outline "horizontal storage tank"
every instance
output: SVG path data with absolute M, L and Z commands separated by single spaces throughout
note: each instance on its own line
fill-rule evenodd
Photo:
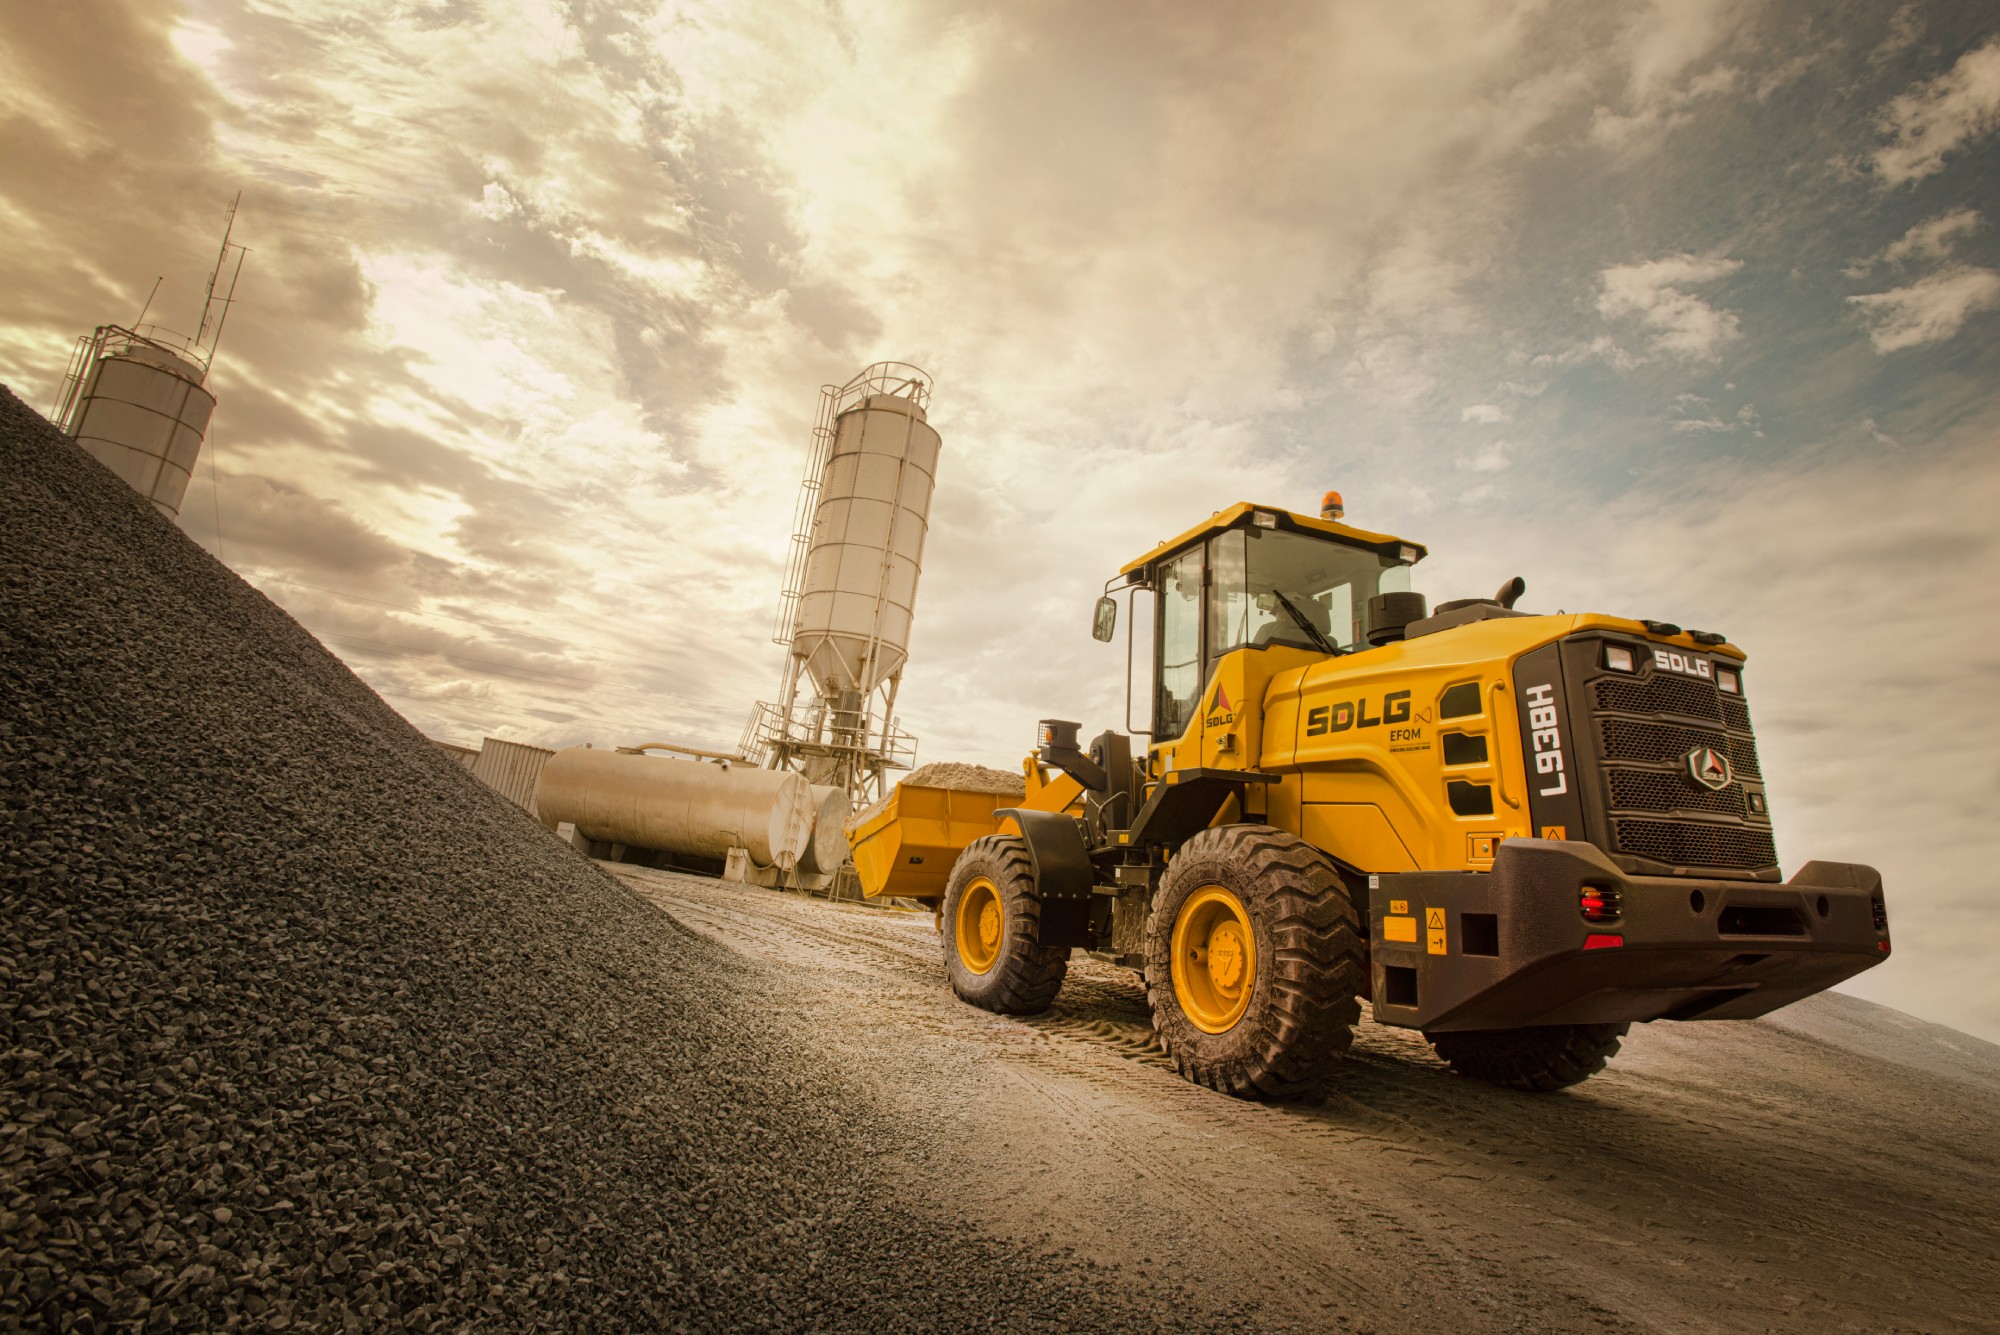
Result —
M 880 392 L 867 396 L 836 418 L 833 442 L 820 489 L 791 647 L 824 697 L 835 698 L 840 691 L 867 693 L 899 673 L 905 661 L 941 439 L 914 398 Z
M 831 786 L 810 785 L 815 814 L 812 833 L 798 864 L 798 870 L 808 873 L 830 874 L 838 870 L 847 858 L 848 849 L 843 829 L 852 812 L 852 803 L 845 789 Z
M 535 804 L 545 824 L 572 823 L 580 834 L 595 841 L 724 860 L 732 847 L 745 848 L 756 865 L 790 870 L 799 863 L 812 835 L 816 801 L 810 784 L 796 773 L 665 758 L 583 747 L 557 751 L 542 769 Z
M 76 405 L 71 434 L 79 445 L 171 517 L 178 516 L 217 400 L 202 386 L 203 372 L 194 364 L 160 347 L 138 341 L 102 357 L 90 368 Z

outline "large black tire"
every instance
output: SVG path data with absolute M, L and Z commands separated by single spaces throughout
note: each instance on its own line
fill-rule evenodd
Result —
M 995 835 L 978 839 L 961 851 L 948 881 L 940 922 L 945 963 L 955 993 L 970 1004 L 1002 1014 L 1036 1014 L 1049 1008 L 1066 977 L 1069 950 L 1038 945 L 1041 904 L 1027 847 L 1018 836 Z M 982 915 L 989 906 L 997 912 L 995 918 L 985 920 L 982 935 Z
M 1564 1025 L 1500 1031 L 1443 1032 L 1425 1035 L 1437 1053 L 1456 1073 L 1511 1089 L 1532 1092 L 1548 1092 L 1578 1084 L 1601 1070 L 1619 1050 L 1629 1024 Z
M 1264 825 L 1234 825 L 1202 830 L 1173 855 L 1149 915 L 1146 937 L 1148 999 L 1161 1044 L 1185 1078 L 1237 1097 L 1272 1098 L 1299 1094 L 1317 1084 L 1351 1044 L 1364 977 L 1364 945 L 1358 915 L 1334 867 L 1318 851 L 1291 834 Z M 1247 984 L 1232 994 L 1209 993 L 1208 1002 L 1234 1002 L 1209 1011 L 1207 1028 L 1187 1008 L 1200 1013 L 1204 999 L 1188 980 L 1194 966 L 1183 960 L 1183 985 L 1192 989 L 1185 1007 L 1174 976 L 1176 926 L 1187 908 L 1189 933 L 1198 930 L 1195 915 L 1220 901 L 1225 891 L 1247 915 L 1254 949 L 1248 952 Z M 1199 944 L 1184 936 L 1183 952 L 1196 959 Z

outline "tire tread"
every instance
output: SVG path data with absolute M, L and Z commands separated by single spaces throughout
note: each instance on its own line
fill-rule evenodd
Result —
M 1041 900 L 1026 843 L 1017 836 L 992 835 L 974 841 L 961 852 L 949 879 L 941 920 L 942 950 L 954 992 L 964 1001 L 999 1014 L 1039 1014 L 1052 1004 L 1066 978 L 1069 950 L 1038 945 Z M 955 927 L 957 903 L 965 884 L 982 873 L 993 882 L 1007 908 L 1007 937 L 991 972 L 975 974 L 957 958 Z
M 1148 921 L 1146 981 L 1156 1032 L 1183 1077 L 1225 1093 L 1248 1098 L 1283 1098 L 1315 1087 L 1351 1044 L 1353 1027 L 1359 1019 L 1365 955 L 1359 918 L 1336 871 L 1323 855 L 1295 836 L 1267 825 L 1220 826 L 1198 833 L 1177 851 Z M 1210 881 L 1231 885 L 1263 929 L 1258 969 L 1269 981 L 1267 995 L 1226 1035 L 1205 1035 L 1185 1019 L 1173 994 L 1170 959 L 1173 918 L 1188 891 Z
M 1528 1092 L 1551 1092 L 1577 1084 L 1604 1069 L 1630 1028 L 1628 1024 L 1575 1024 L 1511 1030 L 1447 1032 L 1425 1035 L 1437 1053 L 1456 1073 L 1503 1087 Z

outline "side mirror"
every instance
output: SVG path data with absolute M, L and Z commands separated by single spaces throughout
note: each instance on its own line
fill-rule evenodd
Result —
M 1114 635 L 1117 616 L 1117 605 L 1114 599 L 1108 596 L 1102 596 L 1095 604 L 1092 633 L 1094 639 L 1100 642 L 1110 642 Z

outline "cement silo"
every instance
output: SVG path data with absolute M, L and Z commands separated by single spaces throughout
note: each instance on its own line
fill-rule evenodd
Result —
M 104 326 L 87 341 L 79 381 L 67 412 L 59 414 L 58 423 L 83 449 L 113 471 L 169 517 L 178 517 L 217 399 L 201 385 L 207 369 L 163 343 L 117 326 Z
M 151 296 L 132 326 L 102 325 L 78 340 L 50 420 L 167 515 L 177 519 L 217 402 L 205 387 L 246 251 L 230 240 L 237 204 L 230 204 L 221 247 L 209 280 L 197 330 L 191 337 L 143 322 L 153 300 Z M 237 259 L 225 290 L 218 290 L 233 249 Z
M 916 740 L 899 728 L 893 710 L 905 665 L 941 441 L 928 419 L 931 379 L 915 366 L 887 361 L 870 366 L 844 385 L 824 387 L 797 511 L 792 551 L 774 639 L 789 648 L 778 701 L 760 702 L 745 737 L 744 753 L 772 768 L 797 770 L 816 785 L 840 788 L 859 807 L 882 795 L 885 773 L 912 764 Z

